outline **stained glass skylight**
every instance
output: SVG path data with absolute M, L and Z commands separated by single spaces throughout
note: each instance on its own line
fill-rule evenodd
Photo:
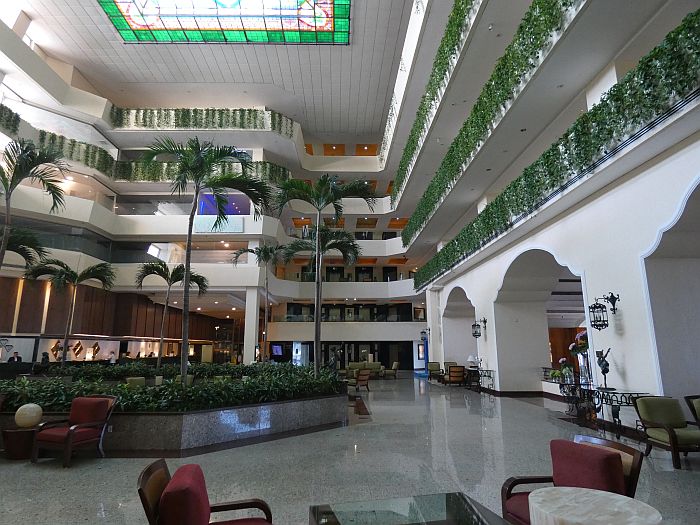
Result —
M 97 0 L 125 42 L 134 43 L 256 43 L 302 44 L 349 44 L 350 20 L 350 0 Z

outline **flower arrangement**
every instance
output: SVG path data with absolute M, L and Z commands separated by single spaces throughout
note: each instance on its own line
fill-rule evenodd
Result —
M 571 354 L 575 355 L 579 354 L 583 354 L 587 352 L 589 348 L 587 330 L 583 330 L 582 332 L 577 333 L 575 337 L 575 341 L 569 346 L 569 350 Z

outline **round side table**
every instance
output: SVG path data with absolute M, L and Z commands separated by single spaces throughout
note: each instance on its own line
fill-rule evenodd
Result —
M 661 514 L 654 508 L 640 501 L 614 493 L 590 489 L 570 487 L 548 487 L 533 491 L 528 498 L 529 504 L 531 525 L 607 525 L 611 524 L 620 525 L 656 525 L 662 522 Z

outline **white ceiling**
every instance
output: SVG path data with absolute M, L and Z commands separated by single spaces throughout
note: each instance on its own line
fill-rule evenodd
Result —
M 99 94 L 124 107 L 232 107 L 269 106 L 301 122 L 307 141 L 332 142 L 380 142 L 391 96 L 412 4 L 410 0 L 352 0 L 351 45 L 323 46 L 319 45 L 147 44 L 124 44 L 98 3 L 92 0 L 18 0 L 33 21 L 28 34 L 50 55 L 77 67 Z

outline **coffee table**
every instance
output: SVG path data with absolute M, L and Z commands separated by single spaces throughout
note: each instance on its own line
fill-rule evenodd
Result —
M 507 525 L 506 521 L 474 500 L 462 493 L 444 493 L 391 499 L 310 506 L 309 525 Z

